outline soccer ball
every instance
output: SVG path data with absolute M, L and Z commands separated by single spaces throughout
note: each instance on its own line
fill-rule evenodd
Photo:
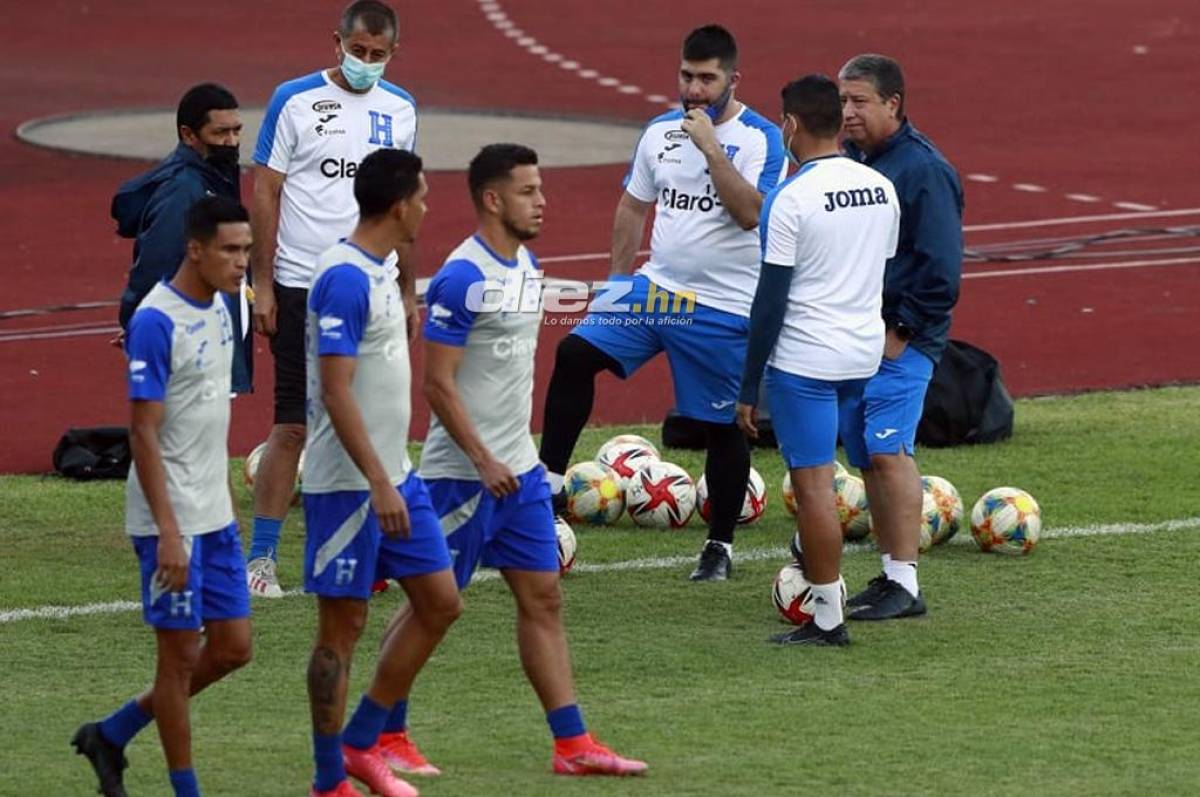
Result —
M 254 482 L 261 459 L 266 450 L 268 443 L 264 441 L 255 447 L 247 456 L 245 460 L 243 472 L 244 479 L 246 486 L 253 486 Z
M 933 503 L 932 509 L 927 505 L 923 506 L 923 523 L 928 526 L 932 545 L 940 545 L 955 535 L 960 529 L 964 512 L 964 507 L 961 497 L 954 485 L 944 478 L 936 476 L 922 476 L 922 483 L 925 495 L 931 496 Z
M 625 496 L 617 485 L 617 474 L 598 462 L 587 461 L 572 465 L 563 476 L 563 491 L 567 499 L 567 516 L 573 522 L 600 525 L 614 522 L 625 510 Z
M 696 491 L 690 476 L 679 466 L 669 462 L 653 461 L 639 469 L 629 480 L 625 500 L 630 515 L 637 525 L 660 528 L 679 528 L 687 523 L 696 506 Z
M 602 445 L 598 451 L 596 457 L 596 461 L 602 461 L 606 454 L 609 448 L 615 445 L 626 443 L 635 443 L 649 450 L 657 460 L 661 458 L 659 450 L 647 438 L 634 434 L 620 434 L 611 438 Z
M 790 476 L 790 471 L 785 470 L 782 482 L 782 494 L 785 507 L 790 515 L 795 516 L 797 512 L 797 504 L 795 499 L 794 490 Z M 848 475 L 848 471 L 839 461 L 834 460 L 834 477 L 836 481 L 837 476 Z
M 738 524 L 752 524 L 763 516 L 767 503 L 767 495 L 764 481 L 756 469 L 750 468 L 744 501 L 737 520 Z M 696 486 L 696 500 L 699 514 L 706 522 L 709 518 L 710 508 L 706 478 L 703 474 Z
M 556 516 L 555 523 L 560 571 L 560 575 L 564 575 L 572 569 L 576 559 L 577 540 L 572 528 L 566 521 Z
M 801 566 L 794 562 L 786 565 L 779 571 L 773 583 L 772 596 L 774 605 L 784 620 L 795 625 L 803 625 L 813 620 L 815 613 L 815 602 L 810 583 L 805 576 Z M 839 576 L 839 582 L 843 611 L 847 598 L 847 590 L 844 582 Z
M 973 537 L 983 551 L 994 551 L 1011 554 L 1028 554 L 1037 544 L 1041 529 L 1040 507 L 1029 493 L 1014 487 L 999 487 L 987 492 L 975 503 L 971 515 L 971 529 Z
M 642 443 L 634 442 L 619 442 L 607 447 L 597 458 L 597 462 L 611 469 L 618 478 L 617 484 L 620 491 L 626 492 L 630 478 L 643 466 L 650 463 L 659 461 L 658 455 L 653 448 Z
M 870 517 L 865 485 L 862 479 L 847 472 L 834 476 L 835 504 L 844 539 L 850 541 L 860 540 L 867 536 L 870 530 Z

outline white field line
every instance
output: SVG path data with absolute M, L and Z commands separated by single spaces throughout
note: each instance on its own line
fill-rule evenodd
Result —
M 1070 539 L 1088 537 L 1131 535 L 1169 532 L 1200 528 L 1200 516 L 1145 524 L 1129 523 L 1116 523 L 1045 529 L 1041 535 L 1042 539 Z M 0 625 L 27 620 L 63 620 L 75 617 L 132 612 L 141 610 L 141 604 L 129 600 L 70 606 L 52 605 L 29 609 L 0 610 Z M 696 558 L 694 554 L 666 557 L 655 557 L 596 564 L 578 563 L 571 572 L 578 574 L 587 574 L 681 568 L 694 564 Z M 742 562 L 760 561 L 790 556 L 785 547 L 735 549 L 735 561 Z M 848 556 L 874 553 L 874 546 L 866 543 L 855 543 L 844 546 Z M 495 571 L 482 571 L 475 575 L 473 582 L 491 581 L 499 577 Z M 949 544 L 969 545 L 974 543 L 968 532 L 960 532 Z M 284 592 L 287 598 L 303 595 L 302 590 L 294 589 Z

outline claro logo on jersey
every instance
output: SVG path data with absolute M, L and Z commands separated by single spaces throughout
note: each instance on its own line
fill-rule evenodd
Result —
M 340 158 L 337 159 L 331 158 L 320 161 L 319 167 L 322 175 L 331 179 L 353 179 L 357 171 L 358 163 L 353 161 Z
M 665 208 L 690 211 L 708 212 L 722 208 L 722 204 L 716 196 L 708 192 L 713 189 L 707 187 L 704 195 L 689 194 L 671 187 L 665 187 L 660 194 L 660 203 Z

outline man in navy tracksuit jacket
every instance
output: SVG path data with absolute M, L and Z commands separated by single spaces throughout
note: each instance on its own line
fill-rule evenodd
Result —
M 175 150 L 157 166 L 122 185 L 112 200 L 111 215 L 118 223 L 118 235 L 135 239 L 132 265 L 120 303 L 119 321 L 123 330 L 144 297 L 158 281 L 171 280 L 184 258 L 186 247 L 185 223 L 187 212 L 194 203 L 205 196 L 220 195 L 240 201 L 238 143 L 242 127 L 236 99 L 227 89 L 215 84 L 200 84 L 188 90 L 180 101 L 176 116 L 179 142 Z M 223 294 L 236 331 L 232 379 L 234 392 L 250 392 L 252 383 L 252 358 L 246 335 L 242 335 L 241 299 L 237 294 Z
M 839 72 L 846 154 L 880 172 L 894 183 L 901 206 L 899 241 L 896 255 L 886 263 L 882 312 L 887 329 L 884 358 L 877 375 L 869 381 L 864 394 L 867 447 L 871 466 L 863 471 L 873 523 L 882 555 L 884 572 L 848 601 L 849 619 L 878 620 L 925 614 L 926 608 L 916 579 L 923 490 L 912 453 L 927 386 L 945 345 L 961 279 L 963 194 L 957 173 L 932 143 L 909 123 L 904 114 L 905 86 L 899 63 L 885 56 L 867 54 L 854 57 Z

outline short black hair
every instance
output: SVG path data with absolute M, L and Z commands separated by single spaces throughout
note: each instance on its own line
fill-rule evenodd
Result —
M 496 143 L 484 146 L 476 156 L 471 160 L 468 171 L 468 183 L 472 199 L 477 207 L 482 206 L 482 196 L 487 187 L 498 180 L 507 179 L 515 167 L 523 165 L 538 165 L 538 154 L 532 149 L 523 145 L 508 143 Z
M 215 237 L 220 224 L 227 223 L 249 222 L 249 214 L 243 205 L 236 200 L 225 196 L 207 196 L 198 200 L 189 208 L 186 218 L 186 239 L 207 243 Z
M 682 48 L 682 59 L 688 61 L 704 61 L 712 59 L 718 59 L 722 68 L 729 73 L 737 67 L 738 55 L 737 44 L 732 34 L 724 27 L 714 24 L 710 24 L 692 30 L 685 39 Z
M 361 218 L 366 219 L 377 217 L 387 213 L 395 203 L 409 198 L 418 192 L 423 164 L 421 158 L 413 153 L 402 149 L 381 148 L 370 153 L 360 164 L 354 176 L 354 195 L 358 205 Z
M 810 135 L 822 138 L 833 138 L 840 132 L 842 125 L 842 112 L 838 85 L 827 76 L 819 74 L 810 74 L 797 79 L 787 84 L 781 91 L 784 113 L 795 116 Z
M 233 94 L 224 86 L 214 83 L 202 83 L 192 87 L 183 95 L 178 105 L 176 119 L 176 131 L 185 126 L 197 134 L 209 120 L 208 115 L 210 111 L 238 109 L 239 105 Z
M 839 71 L 839 80 L 866 80 L 871 82 L 882 100 L 886 101 L 895 96 L 899 96 L 899 105 L 897 111 L 898 118 L 904 119 L 905 91 L 905 81 L 899 62 L 888 56 L 872 53 L 867 53 L 853 56 Z
M 389 5 L 379 0 L 354 0 L 343 11 L 339 25 L 339 33 L 344 37 L 351 34 L 356 26 L 360 26 L 370 35 L 379 35 L 390 31 L 393 42 L 398 39 L 399 32 L 397 15 Z

